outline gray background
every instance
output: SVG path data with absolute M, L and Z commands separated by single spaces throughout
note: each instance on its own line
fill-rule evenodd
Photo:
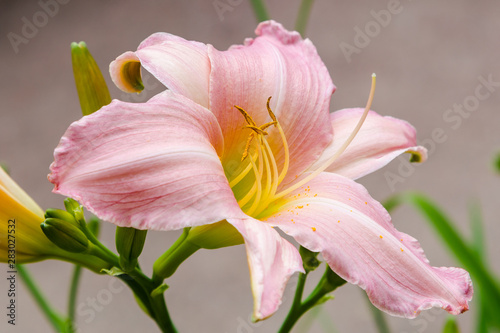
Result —
M 368 94 L 371 73 L 376 71 L 378 82 L 373 109 L 382 114 L 406 119 L 417 128 L 419 140 L 432 141 L 433 130 L 442 129 L 446 137 L 432 149 L 429 161 L 411 171 L 401 169 L 402 162 L 397 160 L 384 169 L 361 180 L 375 199 L 382 200 L 397 191 L 415 189 L 425 192 L 437 201 L 458 224 L 460 231 L 470 235 L 466 205 L 474 201 L 480 202 L 483 209 L 489 258 L 495 271 L 499 272 L 499 178 L 492 170 L 492 156 L 500 150 L 499 115 L 500 92 L 498 88 L 454 128 L 442 118 L 448 108 L 471 100 L 480 76 L 500 82 L 499 60 L 500 4 L 496 1 L 401 1 L 401 12 L 393 16 L 348 62 L 340 47 L 343 42 L 355 46 L 355 28 L 373 25 L 374 18 L 369 12 L 387 9 L 388 1 L 334 1 L 318 0 L 314 5 L 306 34 L 316 46 L 338 89 L 332 99 L 331 110 L 364 105 Z M 10 166 L 12 176 L 43 208 L 62 207 L 62 197 L 50 193 L 52 186 L 46 179 L 54 148 L 69 124 L 81 116 L 73 80 L 69 46 L 72 41 L 85 40 L 105 75 L 113 98 L 138 102 L 146 100 L 162 88 L 152 79 L 147 80 L 145 92 L 137 96 L 126 95 L 113 86 L 107 73 L 108 64 L 124 51 L 134 50 L 144 38 L 156 31 L 165 31 L 190 39 L 212 44 L 220 50 L 254 35 L 256 23 L 248 1 L 221 0 L 233 4 L 232 9 L 219 16 L 211 1 L 82 1 L 72 0 L 58 9 L 16 53 L 6 35 L 11 32 L 22 35 L 23 17 L 31 22 L 42 9 L 37 1 L 0 1 L 0 161 Z M 284 303 L 276 315 L 256 326 L 247 320 L 253 307 L 244 246 L 212 251 L 201 251 L 188 260 L 168 282 L 171 287 L 166 293 L 171 315 L 181 332 L 274 332 L 282 321 L 290 305 L 296 278 L 292 278 Z M 129 291 L 109 278 L 85 272 L 79 298 L 80 313 L 78 323 L 81 332 L 156 332 L 155 324 L 138 309 Z M 323 327 L 336 327 L 331 332 L 375 332 L 368 307 L 359 288 L 349 285 L 337 290 L 335 298 L 315 313 L 317 319 L 309 332 L 329 332 Z M 458 265 L 424 220 L 412 209 L 405 207 L 392 214 L 397 229 L 417 237 L 434 267 Z M 29 266 L 43 290 L 58 309 L 64 310 L 71 267 L 66 263 L 51 261 Z M 18 326 L 7 326 L 4 310 L 0 310 L 0 332 L 50 332 L 50 327 L 22 286 L 18 299 Z M 390 317 L 392 332 L 438 332 L 447 316 L 443 310 L 430 310 L 413 321 Z M 179 233 L 156 233 L 150 232 L 141 263 L 149 275 L 152 263 L 177 237 Z M 268 0 L 271 17 L 292 29 L 300 1 Z M 470 302 L 471 311 L 461 315 L 459 320 L 464 332 L 471 332 L 477 299 Z M 104 223 L 102 233 L 102 240 L 113 249 L 114 226 Z M 0 271 L 0 309 L 6 302 L 6 282 Z M 403 176 L 392 190 L 386 179 L 388 171 Z M 305 332 L 308 319 L 304 319 L 294 332 Z M 317 280 L 322 272 L 315 272 L 309 282 Z M 87 302 L 97 299 L 95 311 Z M 306 292 L 315 285 L 310 282 Z

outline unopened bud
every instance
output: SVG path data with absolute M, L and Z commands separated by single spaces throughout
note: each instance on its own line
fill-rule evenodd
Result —
M 131 271 L 137 266 L 138 260 L 137 260 L 141 253 L 144 246 L 145 241 L 147 233 L 147 230 L 140 230 L 132 228 L 122 227 L 117 227 L 115 239 L 116 243 L 116 248 L 120 256 L 120 264 L 122 268 L 125 272 Z
M 71 45 L 71 51 L 74 77 L 83 115 L 88 115 L 98 110 L 103 106 L 109 104 L 111 100 L 110 94 L 102 74 L 97 64 L 87 48 L 86 44 L 83 42 L 77 43 L 73 42 Z
M 319 253 L 315 252 L 313 252 L 301 246 L 300 245 L 299 252 L 300 254 L 303 262 L 303 266 L 306 272 L 307 273 L 308 273 L 315 270 L 321 263 L 322 262 L 317 259 L 317 257 Z
M 85 235 L 76 225 L 57 218 L 48 218 L 41 224 L 41 228 L 46 237 L 56 245 L 62 249 L 74 253 L 81 253 L 87 251 L 89 244 L 87 237 Z
M 70 213 L 81 227 L 85 227 L 86 225 L 83 208 L 77 201 L 71 198 L 65 198 L 64 203 L 65 207 L 68 213 Z

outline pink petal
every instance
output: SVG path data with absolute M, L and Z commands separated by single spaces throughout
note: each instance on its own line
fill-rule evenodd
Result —
M 110 64 L 110 72 L 113 80 L 118 87 L 123 90 L 128 92 L 135 91 L 128 89 L 129 84 L 126 81 L 122 73 L 122 69 L 127 63 L 140 61 L 143 67 L 155 76 L 155 77 L 172 91 L 183 95 L 203 106 L 208 107 L 208 88 L 210 69 L 210 65 L 207 53 L 207 46 L 201 43 L 192 41 L 188 41 L 180 37 L 165 33 L 155 33 L 142 42 L 136 52 L 127 52 L 120 56 Z
M 227 217 L 243 216 L 225 177 L 218 155 L 223 151 L 223 140 L 217 121 L 211 112 L 181 95 L 167 91 L 142 104 L 125 103 L 115 100 L 108 106 L 72 124 L 64 135 L 55 151 L 55 160 L 51 166 L 50 181 L 55 184 L 54 192 L 73 197 L 98 216 L 118 225 L 142 229 L 169 230 L 217 222 Z
M 342 278 L 365 289 L 371 301 L 376 307 L 393 315 L 413 318 L 422 310 L 436 306 L 441 307 L 452 314 L 458 314 L 467 310 L 473 293 L 472 284 L 468 273 L 461 268 L 431 267 L 416 239 L 395 229 L 387 212 L 380 203 L 371 198 L 364 187 L 345 177 L 329 173 L 323 173 L 285 199 L 285 204 L 274 214 L 265 219 L 270 225 L 278 226 L 286 233 L 292 236 L 303 246 L 314 252 L 321 252 L 328 265 Z
M 245 241 L 250 272 L 252 292 L 254 297 L 254 309 L 253 318 L 256 320 L 262 320 L 272 315 L 279 307 L 287 281 L 296 272 L 304 272 L 300 255 L 297 249 L 287 241 L 280 236 L 274 229 L 260 221 L 250 218 L 244 219 L 228 219 L 227 221 L 235 227 L 241 234 Z
M 287 137 L 291 158 L 294 162 L 290 167 L 288 177 L 292 179 L 315 161 L 327 145 L 331 142 L 332 130 L 329 121 L 329 104 L 331 95 L 335 89 L 327 70 L 310 40 L 302 40 L 298 33 L 286 31 L 279 23 L 269 21 L 260 24 L 256 30 L 257 38 L 245 40 L 245 46 L 233 46 L 227 51 L 220 52 L 209 46 L 209 55 L 212 67 L 210 79 L 210 109 L 216 116 L 221 126 L 226 144 L 226 148 L 223 163 L 240 158 L 250 130 L 241 128 L 245 125 L 244 118 L 233 106 L 237 105 L 247 110 L 258 126 L 271 121 L 266 108 L 266 100 L 272 95 L 271 106 Z M 268 128 L 269 140 L 280 165 L 284 159 L 282 139 L 274 128 Z
M 371 110 L 360 130 L 352 142 L 336 161 L 329 166 L 326 171 L 336 173 L 352 179 L 356 179 L 380 169 L 402 153 L 411 153 L 417 161 L 422 162 L 427 159 L 427 150 L 416 143 L 416 129 L 405 121 L 390 117 L 382 117 Z M 364 110 L 360 108 L 345 109 L 334 112 L 329 116 L 333 127 L 334 137 L 332 142 L 309 170 L 313 171 L 327 161 L 340 147 L 347 139 L 358 122 Z

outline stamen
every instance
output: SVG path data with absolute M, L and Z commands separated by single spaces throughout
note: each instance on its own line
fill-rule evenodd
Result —
M 256 133 L 260 135 L 267 135 L 269 134 L 262 129 L 262 128 L 251 125 L 248 125 L 244 126 L 244 128 L 248 128 L 253 130 Z
M 265 150 L 267 153 L 271 162 L 272 166 L 273 175 L 272 178 L 272 186 L 268 197 L 273 197 L 276 192 L 278 185 L 278 181 L 276 177 L 278 176 L 278 171 L 276 161 L 273 154 L 268 142 L 267 141 L 264 136 L 263 141 L 263 142 L 265 146 Z
M 283 169 L 279 175 L 277 185 L 279 185 L 282 181 L 286 175 L 288 170 L 289 164 L 289 151 L 287 141 L 284 133 L 275 115 L 270 107 L 270 101 L 272 97 L 273 96 L 270 96 L 267 101 L 266 105 L 269 115 L 275 124 L 275 127 L 277 127 L 284 145 L 285 155 L 285 161 L 283 167 Z
M 255 176 L 255 180 L 257 187 L 257 192 L 252 205 L 248 211 L 246 213 L 250 216 L 255 210 L 258 206 L 261 198 L 262 192 L 262 187 L 261 183 L 262 179 L 262 163 L 263 165 L 262 156 L 262 151 L 260 148 L 260 144 L 259 146 L 259 151 L 258 155 L 259 163 L 259 168 L 257 171 L 257 167 L 253 159 L 250 159 Z
M 236 105 L 233 106 L 240 111 L 245 118 L 246 121 L 249 125 L 256 126 L 256 124 L 247 112 L 242 108 Z
M 330 166 L 346 149 L 352 141 L 359 131 L 367 116 L 370 110 L 373 101 L 376 83 L 376 76 L 374 72 L 372 75 L 372 82 L 369 97 L 364 111 L 354 130 L 353 131 L 344 143 L 334 155 L 327 161 L 317 169 L 298 182 L 292 186 L 282 191 L 274 196 L 273 200 L 280 198 L 302 186 L 311 180 Z
M 242 156 L 241 162 L 247 157 L 249 148 L 251 143 L 253 139 L 253 133 L 251 133 L 248 139 L 243 153 Z M 249 165 L 250 167 L 250 164 Z
M 229 182 L 230 189 L 231 188 L 232 188 L 240 182 L 249 172 L 252 168 L 252 167 L 251 163 L 248 163 L 247 167 L 235 178 Z M 256 155 L 255 155 L 251 158 L 255 160 L 257 157 Z M 253 158 L 255 157 L 255 159 Z M 245 151 L 246 153 L 246 150 Z

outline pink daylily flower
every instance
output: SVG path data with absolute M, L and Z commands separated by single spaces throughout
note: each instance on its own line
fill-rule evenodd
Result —
M 458 268 L 431 267 L 415 239 L 395 229 L 386 210 L 355 180 L 382 167 L 400 154 L 410 152 L 417 161 L 426 160 L 426 150 L 416 144 L 416 130 L 404 121 L 379 115 L 368 109 L 346 109 L 329 114 L 330 98 L 335 89 L 329 74 L 310 40 L 303 40 L 298 33 L 286 31 L 280 24 L 271 21 L 261 23 L 256 30 L 258 37 L 225 51 L 165 33 L 154 34 L 141 43 L 136 52 L 126 52 L 109 66 L 113 80 L 124 91 L 137 92 L 134 75 L 141 65 L 169 88 L 143 104 L 132 104 L 115 100 L 97 112 L 74 123 L 67 130 L 56 149 L 49 179 L 55 186 L 54 192 L 75 198 L 99 217 L 120 226 L 157 230 L 172 230 L 227 221 L 242 235 L 246 246 L 254 298 L 254 319 L 263 319 L 273 314 L 279 306 L 286 283 L 294 272 L 304 272 L 297 248 L 281 237 L 274 227 L 279 228 L 309 250 L 321 253 L 328 265 L 342 278 L 365 289 L 372 303 L 380 309 L 394 315 L 413 318 L 422 310 L 438 306 L 455 315 L 465 311 L 472 296 L 472 285 L 468 272 Z M 353 132 L 363 114 L 366 118 L 360 130 Z

